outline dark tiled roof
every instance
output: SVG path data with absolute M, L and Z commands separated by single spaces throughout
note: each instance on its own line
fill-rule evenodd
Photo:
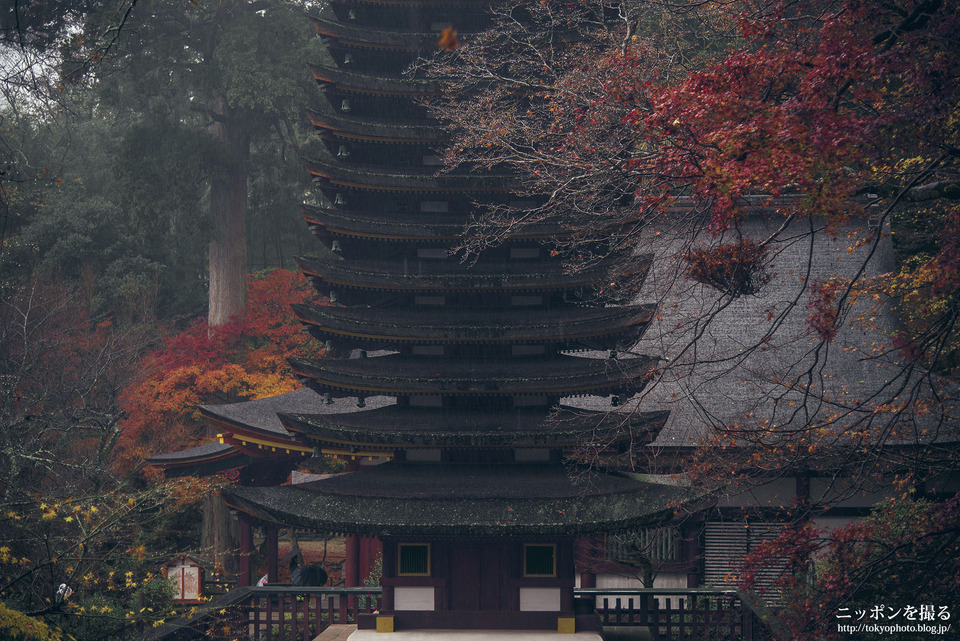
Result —
M 460 242 L 463 238 L 469 217 L 449 213 L 435 214 L 424 212 L 414 212 L 408 213 L 379 211 L 375 212 L 357 212 L 334 209 L 326 209 L 303 207 L 302 212 L 307 223 L 322 228 L 326 233 L 376 239 Z M 526 226 L 504 241 L 508 244 L 519 240 L 540 239 L 555 239 L 572 234 L 557 223 L 539 223 Z
M 606 394 L 624 391 L 639 391 L 645 383 L 644 377 L 654 365 L 650 358 L 595 359 L 567 356 L 531 359 L 488 359 L 473 361 L 433 358 L 407 358 L 394 355 L 385 357 L 342 360 L 333 359 L 312 361 L 290 359 L 291 365 L 298 375 L 310 379 L 309 384 L 338 395 L 373 394 L 428 394 L 509 396 L 519 394 Z
M 335 443 L 430 447 L 472 447 L 571 446 L 589 441 L 610 444 L 624 439 L 631 440 L 634 445 L 643 444 L 652 439 L 666 417 L 665 413 L 638 413 L 627 415 L 614 413 L 563 409 L 549 415 L 532 411 L 489 411 L 483 412 L 418 410 L 392 406 L 370 411 L 340 415 L 336 414 L 314 415 L 284 414 L 281 419 L 290 431 L 300 432 L 313 439 Z
M 568 271 L 560 261 L 552 263 L 502 262 L 479 264 L 466 271 L 457 260 L 440 261 L 426 260 L 409 262 L 406 267 L 401 261 L 343 260 L 336 258 L 307 257 L 298 259 L 301 268 L 307 276 L 318 277 L 331 284 L 368 289 L 434 292 L 448 292 L 460 290 L 521 291 L 552 291 L 588 287 L 609 282 L 621 282 L 624 275 L 642 275 L 650 263 L 643 257 L 635 257 L 631 260 L 605 260 L 576 271 Z
M 515 187 L 514 177 L 504 174 L 451 174 L 439 173 L 436 167 L 425 166 L 419 168 L 410 166 L 401 171 L 375 166 L 357 166 L 334 162 L 323 158 L 304 159 L 304 166 L 314 178 L 331 185 L 359 189 L 402 192 L 489 193 L 507 191 Z
M 284 429 L 277 416 L 278 412 L 313 412 L 322 403 L 317 393 L 307 388 L 303 388 L 292 392 L 257 400 L 218 405 L 203 405 L 199 407 L 204 416 L 271 434 L 283 436 L 292 436 Z
M 319 83 L 326 83 L 335 85 L 338 89 L 376 94 L 418 96 L 438 93 L 439 85 L 437 81 L 424 80 L 401 77 L 385 77 L 353 72 L 333 67 L 317 65 L 309 65 L 314 77 Z
M 764 423 L 782 430 L 806 424 L 828 424 L 852 407 L 862 406 L 834 426 L 842 443 L 844 426 L 859 420 L 883 420 L 875 411 L 893 388 L 887 386 L 904 372 L 896 353 L 876 354 L 877 348 L 888 344 L 899 322 L 888 303 L 867 314 L 867 325 L 851 317 L 826 349 L 816 350 L 817 341 L 809 326 L 809 283 L 854 276 L 870 246 L 857 243 L 871 233 L 868 220 L 853 220 L 833 237 L 819 230 L 811 241 L 805 221 L 796 222 L 769 244 L 769 281 L 755 296 L 744 296 L 720 307 L 718 291 L 675 276 L 683 273 L 683 261 L 677 257 L 683 250 L 685 237 L 672 238 L 668 220 L 662 227 L 647 227 L 647 250 L 656 254 L 638 300 L 660 300 L 658 314 L 635 349 L 667 358 L 663 379 L 649 384 L 639 405 L 643 410 L 667 410 L 671 414 L 654 445 L 658 447 L 689 447 L 714 434 L 713 426 L 757 426 Z M 743 221 L 741 232 L 750 239 L 766 239 L 784 223 L 784 218 L 767 210 L 767 217 L 754 214 Z M 895 269 L 890 235 L 884 236 L 864 275 L 869 278 Z M 947 413 L 958 417 L 956 385 L 941 385 Z M 798 388 L 788 391 L 784 387 L 810 368 L 812 375 L 807 393 Z M 940 435 L 959 432 L 955 419 L 940 427 Z M 596 407 L 591 398 L 573 401 L 578 407 Z M 870 309 L 863 301 L 852 311 L 854 316 Z M 779 323 L 774 335 L 764 338 L 775 322 Z M 696 350 L 685 349 L 696 335 Z M 700 243 L 717 242 L 706 233 Z M 936 420 L 933 416 L 915 418 L 920 422 Z
M 305 207 L 300 208 L 307 224 L 323 227 L 325 231 L 336 234 L 388 239 L 435 240 L 444 240 L 449 241 L 461 238 L 468 218 L 453 216 L 446 214 L 432 214 L 424 212 L 414 212 L 403 218 L 396 212 L 357 212 L 341 210 Z
M 375 44 L 385 48 L 408 49 L 436 49 L 439 34 L 430 32 L 426 33 L 418 32 L 394 32 L 347 24 L 334 20 L 327 19 L 321 16 L 313 16 L 313 21 L 318 35 L 335 38 L 342 41 Z
M 147 458 L 146 461 L 149 464 L 162 464 L 188 462 L 222 457 L 236 452 L 235 448 L 231 445 L 227 444 L 222 444 L 217 441 L 213 441 L 199 446 L 174 452 L 158 454 Z
M 418 125 L 353 118 L 339 114 L 308 111 L 308 115 L 314 127 L 326 129 L 353 137 L 375 141 L 380 140 L 434 143 L 444 141 L 443 129 L 436 125 Z
M 637 338 L 653 314 L 653 306 L 632 306 L 597 308 L 577 307 L 557 308 L 546 314 L 541 310 L 479 308 L 471 310 L 438 307 L 432 308 L 395 307 L 374 310 L 367 307 L 304 306 L 296 304 L 293 309 L 302 322 L 316 327 L 320 333 L 338 337 L 366 337 L 372 340 L 404 342 L 430 341 L 444 343 L 554 342 L 568 344 L 604 336 L 631 336 Z
M 501 536 L 506 535 L 577 535 L 633 528 L 671 518 L 678 501 L 690 499 L 694 495 L 688 488 L 640 482 L 622 477 L 552 465 L 468 465 L 406 464 L 391 462 L 357 472 L 303 485 L 268 488 L 231 487 L 223 491 L 227 504 L 262 519 L 323 531 L 382 536 L 419 535 Z

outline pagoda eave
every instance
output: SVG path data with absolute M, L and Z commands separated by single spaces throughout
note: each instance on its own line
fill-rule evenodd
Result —
M 312 19 L 316 33 L 321 37 L 334 39 L 339 45 L 390 50 L 411 51 L 428 50 L 436 48 L 439 34 L 431 32 L 410 32 L 390 31 L 367 28 L 346 24 L 315 15 Z
M 326 336 L 382 343 L 411 344 L 428 342 L 446 344 L 548 344 L 574 345 L 605 338 L 638 339 L 652 318 L 655 309 L 654 305 L 593 309 L 576 307 L 577 314 L 558 313 L 552 317 L 553 323 L 531 320 L 529 314 L 513 313 L 486 314 L 479 312 L 468 314 L 451 314 L 439 309 L 428 310 L 407 308 L 394 315 L 379 314 L 375 321 L 371 321 L 368 310 L 343 307 L 292 306 L 299 320 L 311 329 L 315 336 Z
M 546 465 L 535 466 L 491 465 L 480 467 L 459 466 L 453 471 L 430 468 L 430 483 L 423 484 L 424 467 L 410 464 L 386 463 L 366 470 L 312 483 L 278 487 L 231 487 L 222 491 L 227 504 L 258 519 L 327 532 L 375 536 L 577 536 L 629 529 L 656 524 L 672 517 L 679 504 L 694 497 L 688 488 L 642 482 L 583 470 L 581 482 L 567 476 L 564 469 Z
M 338 90 L 354 93 L 369 94 L 389 96 L 407 96 L 414 97 L 431 95 L 439 93 L 439 84 L 435 81 L 417 80 L 400 77 L 379 77 L 347 71 L 338 68 L 310 65 L 311 71 L 315 80 L 322 85 L 331 85 Z
M 331 186 L 365 190 L 408 192 L 493 193 L 512 190 L 515 186 L 513 177 L 499 174 L 440 174 L 433 168 L 417 172 L 392 172 L 376 168 L 351 166 L 332 163 L 317 159 L 304 159 L 303 164 L 316 182 L 327 183 Z
M 231 445 L 215 441 L 199 446 L 179 451 L 155 455 L 147 458 L 145 462 L 148 466 L 161 469 L 167 478 L 175 478 L 183 476 L 203 476 L 237 468 L 251 463 L 255 458 L 248 455 L 238 448 Z
M 426 125 L 411 125 L 387 124 L 364 121 L 313 111 L 307 111 L 313 128 L 326 131 L 335 136 L 348 139 L 387 143 L 403 143 L 436 144 L 442 143 L 446 140 L 439 127 Z
M 437 292 L 475 291 L 479 290 L 513 292 L 521 291 L 536 292 L 560 291 L 599 286 L 598 283 L 618 282 L 625 278 L 632 278 L 645 272 L 648 262 L 638 259 L 629 263 L 617 262 L 602 263 L 569 273 L 559 263 L 553 270 L 537 264 L 536 271 L 523 272 L 524 266 L 519 264 L 506 264 L 488 267 L 486 271 L 475 270 L 464 272 L 448 267 L 449 271 L 439 271 L 445 267 L 430 266 L 424 263 L 421 271 L 404 273 L 403 264 L 352 261 L 350 265 L 333 260 L 316 258 L 298 258 L 298 262 L 305 275 L 331 285 L 384 291 Z
M 331 209 L 322 209 L 303 206 L 301 212 L 306 222 L 313 227 L 316 234 L 377 240 L 404 241 L 427 241 L 451 243 L 462 240 L 467 221 L 465 217 L 449 223 L 451 216 L 446 216 L 444 221 L 437 217 L 426 220 L 402 220 L 395 216 L 385 217 L 372 212 L 354 212 Z M 521 233 L 514 234 L 504 240 L 504 245 L 524 241 L 541 241 L 552 240 L 573 235 L 563 229 L 559 225 L 546 223 L 542 225 L 532 225 Z
M 648 358 L 594 359 L 565 356 L 557 360 L 529 361 L 492 359 L 465 365 L 446 358 L 442 368 L 437 366 L 436 359 L 419 363 L 393 356 L 379 358 L 311 361 L 299 359 L 288 359 L 294 372 L 317 392 L 344 395 L 434 395 L 481 396 L 614 394 L 635 393 L 642 390 L 654 361 Z
M 281 415 L 281 420 L 288 430 L 302 434 L 310 440 L 337 446 L 401 448 L 416 447 L 469 448 L 572 447 L 595 441 L 608 446 L 628 441 L 635 445 L 648 443 L 655 437 L 667 416 L 667 412 L 644 413 L 636 415 L 619 415 L 608 412 L 587 411 L 565 408 L 546 418 L 537 414 L 531 418 L 522 412 L 450 412 L 422 411 L 418 413 L 404 412 L 393 405 L 363 412 L 326 415 Z

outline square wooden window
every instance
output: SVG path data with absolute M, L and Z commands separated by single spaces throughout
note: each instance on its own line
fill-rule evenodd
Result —
M 523 557 L 524 577 L 556 577 L 556 544 L 525 544 Z
M 430 544 L 426 543 L 400 543 L 398 546 L 398 576 L 430 576 L 431 572 L 430 555 Z

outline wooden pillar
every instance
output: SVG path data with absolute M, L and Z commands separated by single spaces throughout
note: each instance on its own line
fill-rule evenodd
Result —
M 249 522 L 242 517 L 239 524 L 240 536 L 240 552 L 238 578 L 238 585 L 242 587 L 251 585 L 251 558 L 253 551 L 253 531 Z
M 355 535 L 346 535 L 345 540 L 344 583 L 345 587 L 356 587 L 360 586 L 359 574 L 360 554 L 360 543 L 359 538 Z M 358 471 L 360 467 L 360 462 L 359 458 L 353 457 L 347 463 L 347 472 L 354 472 Z
M 355 535 L 346 535 L 345 540 L 344 582 L 346 587 L 356 587 L 360 585 L 359 576 L 359 538 Z
M 580 588 L 596 588 L 596 574 L 590 571 L 584 571 L 580 573 Z
M 267 572 L 268 582 L 275 583 L 279 581 L 278 562 L 278 525 L 272 524 L 267 526 L 266 539 L 267 567 Z

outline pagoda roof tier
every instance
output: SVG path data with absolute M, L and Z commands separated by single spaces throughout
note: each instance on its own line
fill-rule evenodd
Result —
M 433 214 L 422 212 L 404 213 L 379 211 L 359 212 L 303 206 L 301 211 L 307 223 L 316 227 L 315 231 L 342 236 L 358 237 L 373 240 L 416 241 L 462 241 L 468 217 L 449 213 Z M 559 224 L 546 222 L 523 226 L 520 231 L 504 239 L 505 243 L 518 240 L 539 240 L 554 239 L 571 234 Z
M 551 309 L 549 313 L 527 308 L 478 308 L 466 309 L 435 307 L 389 307 L 374 311 L 367 307 L 316 306 L 293 305 L 295 312 L 301 321 L 326 336 L 401 344 L 429 342 L 454 344 L 533 343 L 578 344 L 586 340 L 613 337 L 639 338 L 656 309 L 654 305 L 593 308 L 569 306 Z
M 343 116 L 338 114 L 326 113 L 311 110 L 307 113 L 314 128 L 326 130 L 339 137 L 357 140 L 390 143 L 413 143 L 434 144 L 441 143 L 446 139 L 441 128 L 435 125 L 419 124 L 407 124 Z
M 440 84 L 436 81 L 410 78 L 399 76 L 376 76 L 369 74 L 344 70 L 339 68 L 317 65 L 309 65 L 315 80 L 322 85 L 332 85 L 338 90 L 357 93 L 398 96 L 409 96 L 413 97 L 431 95 L 439 93 Z
M 343 414 L 283 414 L 279 417 L 289 431 L 300 433 L 312 440 L 339 446 L 386 448 L 426 447 L 435 448 L 572 447 L 589 442 L 599 442 L 609 445 L 629 440 L 633 445 L 645 445 L 655 438 L 667 416 L 667 412 L 621 414 L 564 407 L 549 414 L 537 410 L 492 411 L 441 411 L 399 407 L 395 405 L 366 411 Z
M 594 359 L 562 355 L 550 358 L 495 358 L 471 360 L 405 357 L 400 354 L 371 358 L 310 360 L 289 359 L 295 374 L 308 379 L 307 384 L 317 391 L 336 396 L 378 394 L 399 395 L 501 396 L 524 395 L 604 395 L 614 393 L 634 393 L 643 388 L 654 361 L 646 357 L 611 359 Z
M 419 172 L 410 167 L 405 171 L 394 171 L 384 168 L 369 166 L 354 166 L 321 159 L 304 160 L 305 166 L 314 179 L 331 185 L 357 189 L 402 192 L 441 192 L 460 193 L 467 192 L 488 193 L 508 191 L 515 187 L 514 177 L 506 174 L 454 174 L 438 173 L 436 167 L 425 167 Z
M 313 16 L 313 20 L 316 32 L 321 36 L 336 39 L 341 45 L 370 48 L 379 48 L 391 50 L 421 50 L 436 49 L 440 34 L 433 32 L 389 31 L 380 29 L 345 23 L 319 16 Z
M 520 291 L 563 291 L 620 281 L 622 278 L 645 273 L 649 265 L 648 259 L 633 256 L 630 260 L 612 258 L 603 260 L 574 271 L 568 271 L 560 261 L 548 263 L 539 262 L 503 261 L 476 264 L 467 270 L 459 261 L 420 261 L 415 263 L 412 269 L 405 270 L 402 262 L 394 261 L 356 260 L 346 261 L 336 258 L 298 258 L 301 269 L 307 276 L 320 279 L 328 284 L 370 290 L 446 293 L 461 291 L 515 292 Z
M 389 462 L 371 468 L 310 483 L 277 487 L 230 487 L 221 491 L 228 505 L 265 521 L 328 532 L 376 536 L 556 536 L 581 535 L 638 528 L 671 518 L 678 503 L 693 498 L 690 488 L 644 482 L 585 469 L 571 470 L 560 465 L 468 464 L 450 465 Z

